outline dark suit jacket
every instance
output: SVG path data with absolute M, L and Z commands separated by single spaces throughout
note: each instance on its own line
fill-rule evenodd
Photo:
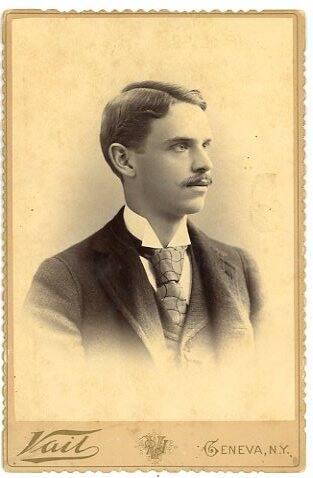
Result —
M 128 360 L 132 357 L 157 361 L 165 341 L 153 290 L 148 281 L 137 251 L 124 237 L 120 227 L 123 216 L 123 208 L 112 220 L 96 233 L 79 243 L 43 262 L 34 277 L 26 302 L 27 309 L 40 327 L 48 326 L 56 335 L 71 337 L 80 343 L 88 354 L 96 353 L 123 356 Z M 214 354 L 222 356 L 226 349 L 234 345 L 238 347 L 247 342 L 251 342 L 258 320 L 261 302 L 257 270 L 251 258 L 242 250 L 211 239 L 188 222 L 188 227 L 194 256 L 198 262 L 201 278 L 207 299 L 208 314 L 204 317 L 195 314 L 186 322 L 181 343 L 181 354 L 195 360 L 199 349 L 214 348 Z

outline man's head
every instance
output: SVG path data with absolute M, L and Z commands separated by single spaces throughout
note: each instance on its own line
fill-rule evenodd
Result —
M 211 132 L 205 112 L 206 104 L 197 90 L 188 90 L 176 85 L 150 81 L 129 84 L 123 89 L 121 94 L 106 105 L 103 113 L 100 138 L 103 153 L 106 160 L 112 169 L 122 180 L 127 202 L 140 213 L 158 214 L 180 216 L 197 212 L 202 208 L 207 187 L 210 182 L 210 174 L 212 167 L 208 152 L 211 140 Z

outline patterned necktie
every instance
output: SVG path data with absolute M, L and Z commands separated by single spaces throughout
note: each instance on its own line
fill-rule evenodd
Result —
M 188 246 L 179 246 L 177 247 L 170 247 L 159 249 L 150 249 L 150 252 L 144 254 L 145 257 L 149 259 L 155 271 L 157 286 L 157 294 L 160 300 L 162 306 L 166 312 L 163 325 L 165 337 L 177 344 L 180 338 L 185 318 L 187 306 L 182 287 L 179 283 L 184 262 L 185 252 Z

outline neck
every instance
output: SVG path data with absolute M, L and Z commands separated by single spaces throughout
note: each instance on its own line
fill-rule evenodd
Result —
M 171 215 L 153 211 L 145 210 L 142 208 L 136 206 L 130 202 L 127 202 L 129 208 L 135 212 L 148 220 L 151 226 L 155 232 L 162 245 L 165 247 L 170 243 L 176 232 L 181 222 L 184 219 L 185 215 L 179 216 Z
M 155 232 L 164 248 L 170 243 L 176 232 L 179 225 L 183 218 L 183 217 L 176 218 L 164 217 L 160 217 L 145 215 L 146 218 Z

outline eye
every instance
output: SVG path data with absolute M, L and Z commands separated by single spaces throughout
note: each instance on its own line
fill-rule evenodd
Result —
M 176 152 L 183 152 L 187 150 L 188 149 L 188 145 L 183 143 L 177 143 L 172 146 L 172 149 Z
M 204 143 L 203 144 L 203 148 L 205 149 L 209 149 L 211 143 L 212 142 L 208 141 Z

